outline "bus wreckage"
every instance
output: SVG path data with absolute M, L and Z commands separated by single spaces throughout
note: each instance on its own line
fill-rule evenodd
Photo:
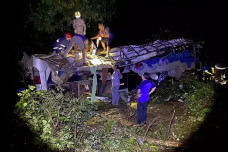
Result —
M 157 40 L 148 44 L 119 46 L 111 49 L 109 53 L 109 57 L 104 57 L 104 55 L 99 53 L 99 50 L 96 50 L 96 55 L 86 59 L 88 64 L 86 66 L 82 64 L 80 57 L 76 59 L 73 55 L 69 55 L 65 58 L 60 58 L 54 54 L 49 55 L 45 54 L 37 54 L 29 56 L 24 53 L 21 63 L 23 71 L 27 71 L 29 77 L 36 86 L 38 90 L 48 90 L 52 84 L 60 86 L 68 84 L 69 85 L 76 81 L 77 83 L 77 97 L 84 91 L 81 88 L 81 84 L 85 91 L 91 90 L 93 85 L 87 81 L 91 80 L 91 75 L 99 75 L 102 83 L 110 79 L 107 75 L 109 68 L 116 63 L 119 67 L 124 69 L 121 73 L 127 73 L 132 71 L 140 75 L 144 72 L 150 73 L 152 79 L 156 80 L 158 84 L 168 76 L 177 79 L 181 78 L 185 71 L 196 69 L 196 65 L 198 61 L 198 55 L 202 47 L 203 49 L 203 43 L 198 43 L 192 40 L 177 38 L 179 39 L 163 40 Z M 75 81 L 69 81 L 73 76 Z M 94 72 L 94 67 L 96 67 Z

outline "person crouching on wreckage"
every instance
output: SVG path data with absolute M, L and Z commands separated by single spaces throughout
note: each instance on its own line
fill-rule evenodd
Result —
M 90 59 L 94 57 L 96 53 L 97 48 L 96 47 L 94 43 L 92 42 L 94 41 L 88 41 L 90 40 L 86 39 L 85 44 L 85 50 L 86 58 Z
M 58 39 L 54 42 L 53 47 L 54 53 L 60 57 L 61 58 L 62 58 L 64 53 L 63 50 L 69 45 L 70 41 L 70 40 L 72 37 L 73 36 L 69 33 L 65 33 L 64 36 Z
M 85 50 L 85 45 L 86 39 L 83 35 L 79 34 L 76 33 L 71 39 L 69 44 L 65 50 L 64 51 L 64 57 L 66 57 L 68 53 L 69 53 L 72 48 L 73 47 L 74 47 L 74 51 L 77 52 L 81 51 L 82 53 L 82 61 L 83 65 L 86 65 Z
M 110 45 L 110 40 L 111 36 L 109 28 L 104 26 L 104 25 L 100 23 L 98 26 L 99 30 L 98 35 L 94 37 L 90 38 L 91 40 L 96 39 L 96 45 L 98 46 L 96 46 L 98 49 L 99 43 L 100 41 L 102 46 L 103 48 L 105 52 L 107 46 L 107 51 L 106 58 L 108 55 L 110 50 L 109 43 Z M 90 54 L 92 53 L 91 51 Z

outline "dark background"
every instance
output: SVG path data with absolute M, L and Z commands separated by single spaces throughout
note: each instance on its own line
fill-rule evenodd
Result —
M 119 13 L 118 17 L 112 25 L 114 31 L 115 37 L 115 41 L 120 44 L 127 44 L 131 43 L 134 44 L 141 43 L 148 39 L 156 40 L 152 37 L 156 34 L 163 33 L 167 34 L 162 38 L 166 39 L 171 35 L 178 35 L 175 37 L 184 37 L 192 39 L 201 41 L 205 41 L 205 48 L 206 54 L 212 62 L 226 62 L 225 54 L 227 37 L 227 24 L 226 20 L 227 16 L 227 5 L 225 5 L 223 1 L 217 0 L 219 1 L 187 0 L 170 0 L 150 1 L 141 0 L 137 1 L 133 1 L 125 2 L 119 1 Z
M 163 33 L 163 38 L 165 39 L 172 35 L 178 35 L 177 38 L 182 37 L 188 38 L 201 41 L 205 41 L 205 45 L 203 51 L 205 58 L 210 62 L 216 63 L 219 62 L 227 66 L 227 57 L 226 53 L 227 37 L 227 14 L 228 9 L 224 1 L 220 0 L 213 1 L 201 0 L 150 0 L 152 1 L 142 0 L 134 1 L 118 0 L 118 13 L 112 24 L 109 25 L 114 34 L 113 46 L 116 46 L 132 44 L 141 44 L 155 39 L 156 34 Z M 5 100 L 6 106 L 3 110 L 5 113 L 6 123 L 4 132 L 8 140 L 7 149 L 17 152 L 22 151 L 24 152 L 39 151 L 37 147 L 32 142 L 33 134 L 24 126 L 17 126 L 18 120 L 14 117 L 12 113 L 14 105 L 17 101 L 18 78 L 16 73 L 12 70 L 17 68 L 18 55 L 22 51 L 19 47 L 22 41 L 31 52 L 34 48 L 26 34 L 33 32 L 32 27 L 30 31 L 24 31 L 26 14 L 28 13 L 28 0 L 26 1 L 20 1 L 12 4 L 16 7 L 13 8 L 14 15 L 8 17 L 12 26 L 10 28 L 12 32 L 11 37 L 13 40 L 13 51 L 12 48 L 12 39 L 9 45 L 11 48 L 6 51 L 9 57 L 7 61 L 7 68 L 10 74 L 5 75 L 8 79 L 6 87 L 10 88 L 7 92 Z M 198 132 L 194 134 L 190 140 L 190 147 L 184 151 L 225 151 L 222 149 L 226 148 L 228 110 L 227 97 L 227 85 L 216 89 L 219 93 L 215 98 L 216 100 L 214 108 L 211 114 L 202 126 Z M 8 65 L 13 65 L 11 70 Z

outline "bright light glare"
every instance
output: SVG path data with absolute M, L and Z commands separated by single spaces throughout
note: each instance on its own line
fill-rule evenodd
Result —
M 98 65 L 102 64 L 102 61 L 99 59 L 92 59 L 91 62 L 93 65 Z

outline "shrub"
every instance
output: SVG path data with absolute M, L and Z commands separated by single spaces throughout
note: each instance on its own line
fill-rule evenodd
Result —
M 34 86 L 29 86 L 29 88 L 17 94 L 20 98 L 20 99 L 16 106 L 17 107 L 16 112 L 36 135 L 40 137 L 41 141 L 48 144 L 51 149 L 55 149 L 62 150 L 69 148 L 70 149 L 75 147 L 76 140 L 76 136 L 75 132 L 77 132 L 77 128 L 81 126 L 85 121 L 89 119 L 93 116 L 92 111 L 97 106 L 91 103 L 89 99 L 83 97 L 78 99 L 73 97 L 73 95 L 69 93 L 63 93 L 63 90 L 61 88 L 57 91 L 52 90 L 48 91 L 37 91 Z

